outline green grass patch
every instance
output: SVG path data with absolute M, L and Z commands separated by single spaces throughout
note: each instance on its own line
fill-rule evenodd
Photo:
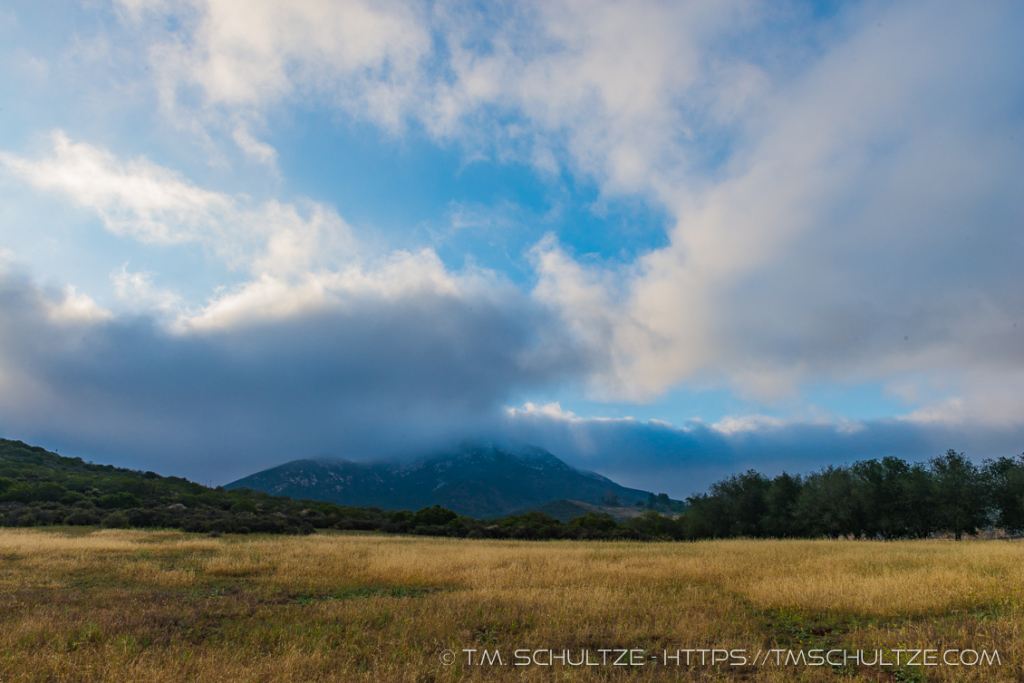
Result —
M 302 594 L 293 598 L 291 603 L 303 605 L 312 604 L 321 602 L 384 597 L 385 598 L 418 598 L 436 592 L 437 588 L 418 586 L 372 586 L 370 587 L 348 588 L 328 593 Z

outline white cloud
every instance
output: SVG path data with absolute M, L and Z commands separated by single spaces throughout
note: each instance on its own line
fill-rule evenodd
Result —
M 234 141 L 245 153 L 249 157 L 261 163 L 272 166 L 276 165 L 277 153 L 274 147 L 255 138 L 250 131 L 248 125 L 240 122 L 235 128 L 232 134 Z
M 45 82 L 50 77 L 50 65 L 43 59 L 29 54 L 20 50 L 17 53 L 16 60 L 13 66 L 16 73 L 28 82 L 37 83 Z
M 927 401 L 900 419 L 912 423 L 924 425 L 950 425 L 959 426 L 982 425 L 991 426 L 1018 425 L 1022 423 L 1019 407 L 1021 403 L 1021 388 L 1024 384 L 1024 368 L 1019 367 L 990 368 L 980 367 L 963 378 L 956 373 L 946 382 L 956 391 L 950 391 L 952 395 Z
M 141 158 L 124 161 L 106 150 L 81 142 L 72 142 L 61 130 L 52 133 L 53 153 L 47 158 L 31 159 L 0 152 L 0 161 L 10 174 L 40 189 L 63 193 L 79 206 L 96 212 L 109 232 L 150 244 L 170 245 L 197 243 L 209 248 L 229 265 L 248 269 L 253 274 L 286 277 L 333 265 L 350 257 L 354 246 L 350 227 L 330 208 L 307 200 L 298 205 L 270 200 L 258 205 L 246 196 L 234 196 L 199 188 L 177 173 Z
M 325 270 L 307 273 L 301 277 L 285 279 L 267 274 L 218 295 L 198 311 L 178 319 L 175 326 L 181 330 L 206 330 L 228 328 L 255 321 L 281 320 L 323 309 L 344 310 L 354 303 L 360 305 L 368 298 L 389 305 L 418 296 L 449 297 L 455 300 L 493 295 L 502 288 L 486 278 L 469 274 L 458 276 L 449 273 L 433 251 L 425 250 L 417 253 L 395 252 L 382 261 L 373 263 L 352 263 L 339 270 Z
M 531 402 L 525 402 L 522 408 L 506 407 L 506 413 L 508 417 L 513 418 L 542 416 L 558 420 L 573 421 L 579 419 L 576 414 L 570 411 L 563 410 L 559 402 L 553 402 L 542 405 L 538 405 Z
M 64 325 L 78 325 L 95 323 L 112 319 L 113 314 L 99 306 L 96 302 L 87 295 L 77 292 L 74 286 L 69 285 L 64 288 L 63 295 L 57 300 L 45 299 L 45 313 L 48 319 L 53 323 Z
M 0 160 L 10 172 L 40 189 L 62 191 L 78 205 L 96 211 L 113 234 L 130 236 L 144 242 L 170 244 L 195 241 L 205 237 L 218 228 L 217 216 L 232 210 L 234 202 L 227 196 L 195 187 L 179 175 L 143 159 L 121 161 L 109 152 L 84 143 L 73 143 L 61 130 L 52 133 L 53 154 L 48 158 L 31 160 L 0 152 Z
M 310 100 L 336 106 L 396 133 L 410 120 L 419 122 L 438 138 L 459 140 L 503 158 L 519 156 L 550 175 L 561 165 L 555 151 L 567 151 L 574 167 L 599 179 L 609 191 L 649 193 L 688 160 L 686 138 L 692 138 L 706 111 L 720 124 L 730 124 L 756 101 L 768 78 L 759 66 L 730 52 L 724 45 L 748 28 L 761 13 L 750 0 L 707 3 L 637 2 L 527 2 L 482 10 L 463 2 L 365 2 L 194 0 L 186 4 L 121 0 L 133 29 L 151 35 L 150 63 L 167 112 L 187 126 L 227 126 L 237 145 L 258 162 L 268 159 L 272 151 L 232 121 L 255 119 L 286 102 Z M 173 22 L 181 27 L 169 34 L 165 26 Z
M 0 161 L 13 175 L 42 190 L 62 192 L 80 206 L 96 212 L 111 233 L 165 246 L 192 242 L 206 245 L 232 265 L 246 267 L 251 278 L 236 286 L 217 290 L 203 305 L 184 301 L 177 293 L 154 286 L 155 272 L 129 272 L 126 265 L 110 274 L 116 296 L 134 311 L 149 311 L 170 319 L 172 329 L 178 333 L 223 330 L 258 321 L 280 321 L 324 310 L 347 310 L 351 305 L 362 306 L 369 298 L 389 307 L 419 297 L 488 301 L 496 305 L 512 295 L 509 284 L 491 272 L 469 268 L 460 274 L 449 272 L 433 250 L 397 251 L 377 257 L 356 251 L 350 228 L 332 209 L 306 199 L 296 204 L 269 200 L 257 205 L 248 198 L 203 190 L 171 171 L 142 158 L 125 162 L 107 151 L 82 143 L 73 143 L 60 131 L 53 134 L 54 150 L 52 157 L 32 160 L 0 152 Z M 88 298 L 71 291 L 60 305 L 48 304 L 59 317 L 100 316 L 100 311 Z
M 271 106 L 281 99 L 313 90 L 340 104 L 360 111 L 389 127 L 398 126 L 421 59 L 430 49 L 430 36 L 415 10 L 400 2 L 304 0 L 283 3 L 272 0 L 195 0 L 186 4 L 139 0 L 121 0 L 135 26 L 155 32 L 149 60 L 159 75 L 161 95 L 168 110 L 180 108 L 180 90 L 199 87 L 205 106 L 230 109 Z M 169 37 L 161 30 L 169 19 L 184 23 L 184 29 Z
M 746 433 L 754 433 L 769 430 L 778 429 L 785 426 L 785 421 L 778 418 L 761 415 L 750 415 L 746 416 L 727 416 L 710 426 L 713 430 L 726 435 L 734 435 Z
M 568 150 L 578 168 L 599 178 L 609 190 L 646 192 L 666 163 L 676 167 L 686 154 L 675 139 L 687 123 L 679 105 L 703 82 L 707 74 L 701 52 L 723 31 L 730 28 L 743 1 L 714 4 L 646 2 L 625 5 L 621 3 L 544 2 L 519 4 L 489 30 L 476 23 L 473 13 L 449 7 L 444 25 L 453 76 L 424 97 L 427 123 L 439 136 L 463 135 L 482 109 L 495 106 L 519 114 L 542 152 L 547 150 L 549 138 Z M 533 157 L 550 169 L 550 159 L 541 152 Z M 504 133 L 513 137 L 518 130 L 510 126 Z
M 564 321 L 608 358 L 607 372 L 598 383 L 598 391 L 645 401 L 682 382 L 716 378 L 743 394 L 770 401 L 796 392 L 804 381 L 903 383 L 921 375 L 945 378 L 950 392 L 974 406 L 972 416 L 1018 420 L 985 398 L 993 390 L 1007 406 L 1024 400 L 1021 389 L 1004 391 L 996 377 L 1021 368 L 1020 336 L 1010 325 L 1024 305 L 1024 294 L 1016 284 L 1024 246 L 1016 236 L 1024 214 L 1018 198 L 1024 190 L 1024 169 L 1018 147 L 1005 144 L 1024 132 L 1019 105 L 1005 94 L 1007 82 L 1019 89 L 1024 54 L 1012 37 L 1021 17 L 1008 22 L 1004 6 L 990 6 L 985 13 L 950 4 L 940 13 L 916 2 L 881 9 L 869 7 L 848 17 L 849 37 L 832 47 L 804 74 L 766 94 L 758 84 L 759 111 L 745 115 L 746 145 L 718 182 L 659 186 L 677 219 L 669 246 L 643 256 L 632 269 L 618 273 L 574 262 L 557 244 L 548 242 L 538 250 L 539 298 L 561 310 Z M 658 130 L 667 139 L 671 127 Z
M 114 271 L 109 275 L 114 286 L 115 295 L 123 302 L 137 310 L 156 312 L 175 315 L 180 314 L 185 307 L 181 296 L 168 289 L 156 287 L 153 283 L 155 274 L 151 272 L 128 272 L 126 263 L 119 269 Z

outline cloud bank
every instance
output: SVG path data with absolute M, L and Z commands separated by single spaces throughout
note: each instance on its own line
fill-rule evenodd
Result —
M 527 404 L 521 408 L 508 408 L 502 428 L 507 437 L 529 443 L 540 443 L 575 466 L 598 471 L 625 485 L 668 494 L 680 498 L 705 491 L 711 483 L 752 468 L 773 477 L 784 471 L 794 474 L 810 473 L 828 465 L 848 464 L 861 460 L 894 456 L 914 463 L 933 459 L 952 447 L 976 459 L 1014 455 L 1023 450 L 1024 429 L 1021 425 L 957 424 L 926 422 L 907 417 L 858 421 L 826 419 L 780 419 L 761 416 L 729 417 L 713 424 L 695 420 L 676 425 L 656 420 L 581 418 L 553 404 L 542 406 Z
M 511 290 L 498 302 L 491 291 L 438 292 L 429 281 L 392 296 L 368 289 L 326 293 L 316 305 L 277 319 L 251 318 L 227 327 L 192 326 L 174 332 L 149 316 L 115 317 L 71 292 L 47 292 L 10 273 L 0 280 L 0 423 L 2 433 L 104 460 L 112 458 L 139 468 L 173 472 L 220 483 L 300 456 L 331 456 L 358 459 L 402 455 L 494 430 L 500 416 L 496 410 L 514 389 L 527 390 L 565 379 L 584 370 L 577 359 L 543 337 L 547 328 L 537 312 Z

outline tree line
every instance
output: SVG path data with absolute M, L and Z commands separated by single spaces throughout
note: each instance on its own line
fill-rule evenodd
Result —
M 937 532 L 953 534 L 956 539 L 990 526 L 1013 532 L 1024 530 L 1024 456 L 988 460 L 978 467 L 962 453 L 951 450 L 925 463 L 909 463 L 897 457 L 859 461 L 849 466 L 830 466 L 804 476 L 782 473 L 772 479 L 754 470 L 728 477 L 712 485 L 707 493 L 688 497 L 688 509 L 680 518 L 679 535 L 684 538 L 789 537 L 923 538 Z

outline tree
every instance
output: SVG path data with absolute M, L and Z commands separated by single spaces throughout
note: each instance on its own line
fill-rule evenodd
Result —
M 767 511 L 766 495 L 771 484 L 767 476 L 751 469 L 741 474 L 732 476 L 710 486 L 710 496 L 719 501 L 727 528 L 726 533 L 720 535 L 733 536 L 760 537 L 765 535 L 763 520 Z
M 808 475 L 805 479 L 796 508 L 796 515 L 808 525 L 804 532 L 808 537 L 825 536 L 830 538 L 861 533 L 861 527 L 857 520 L 857 512 L 853 495 L 854 483 L 850 470 L 842 467 L 827 466 L 818 472 Z
M 930 471 L 923 465 L 919 463 L 914 463 L 904 477 L 900 489 L 908 509 L 907 516 L 907 535 L 911 537 L 924 538 L 936 528 L 935 513 L 935 481 Z
M 910 465 L 898 457 L 886 457 L 881 460 L 859 461 L 850 468 L 855 478 L 857 517 L 862 533 L 868 536 L 880 536 L 887 539 L 927 535 L 931 527 L 929 516 L 932 496 L 932 483 L 927 471 L 917 465 Z
M 765 534 L 772 537 L 792 537 L 802 535 L 803 525 L 797 517 L 796 510 L 797 503 L 802 487 L 802 481 L 800 475 L 794 476 L 784 472 L 772 480 L 766 495 L 766 513 L 761 523 L 762 529 Z
M 991 493 L 990 501 L 995 513 L 995 524 L 1004 529 L 1015 532 L 1024 529 L 1024 453 L 1016 458 L 1002 457 L 994 461 L 987 461 L 984 471 L 984 477 Z
M 954 533 L 956 540 L 961 540 L 963 533 L 973 533 L 988 521 L 984 482 L 978 469 L 963 453 L 958 453 L 953 449 L 949 449 L 945 455 L 930 460 L 930 469 L 934 479 L 935 493 L 935 512 L 938 528 Z

